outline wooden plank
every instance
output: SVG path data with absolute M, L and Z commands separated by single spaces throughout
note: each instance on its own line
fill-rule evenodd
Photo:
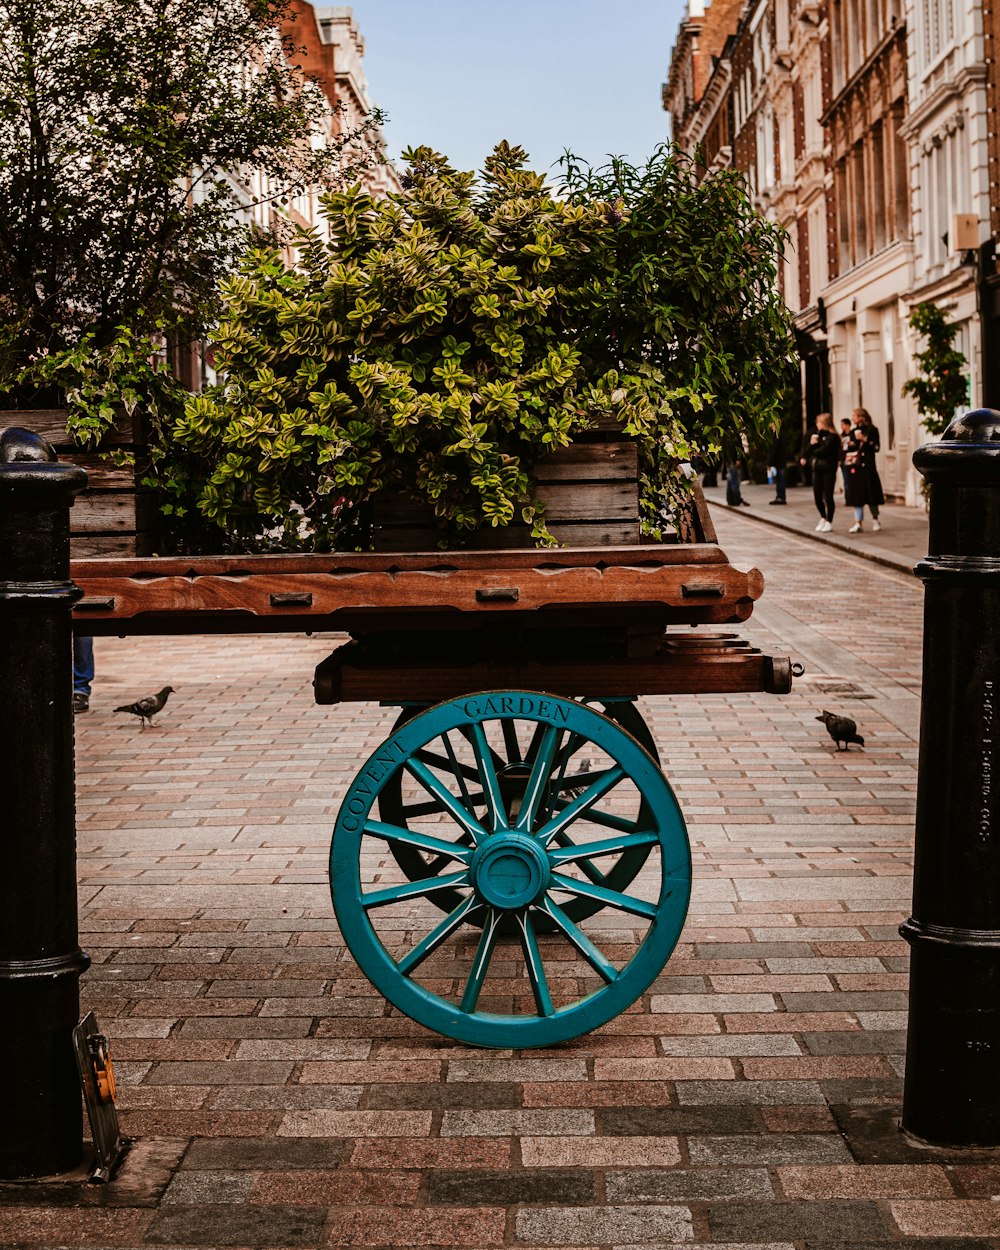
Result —
M 608 569 L 615 568 L 670 569 L 682 566 L 727 565 L 729 560 L 715 544 L 665 545 L 655 543 L 596 551 L 585 547 L 570 548 L 484 551 L 470 550 L 444 552 L 432 549 L 406 553 L 359 552 L 307 553 L 264 555 L 177 556 L 89 561 L 73 567 L 73 577 L 116 576 L 141 580 L 163 576 L 197 577 L 203 574 L 246 578 L 276 573 L 326 574 L 336 577 L 375 572 L 397 573 L 418 571 L 444 573 L 537 569 L 546 573 L 572 569 Z
M 691 694 L 765 691 L 784 694 L 790 687 L 790 667 L 786 661 L 777 661 L 738 639 L 736 645 L 715 653 L 663 654 L 646 659 L 603 659 L 502 663 L 484 660 L 474 664 L 428 664 L 415 661 L 366 663 L 356 643 L 343 645 L 317 667 L 314 683 L 317 702 L 326 704 L 353 701 L 437 701 L 482 691 L 512 689 L 543 691 L 556 695 L 601 697 L 664 694 Z
M 116 557 L 120 556 L 129 557 L 134 556 L 137 544 L 137 535 L 135 531 L 127 531 L 117 535 L 99 534 L 71 534 L 70 546 L 71 560 L 76 561 L 86 559 Z
M 577 615 L 603 606 L 620 612 L 625 620 L 645 609 L 666 621 L 726 620 L 748 616 L 764 585 L 756 569 L 743 573 L 727 564 L 684 566 L 659 563 L 632 565 L 539 567 L 512 569 L 394 569 L 304 573 L 252 573 L 237 566 L 227 573 L 159 573 L 157 560 L 133 577 L 97 573 L 94 562 L 74 562 L 72 575 L 86 595 L 75 611 L 75 620 L 120 623 L 143 616 L 167 619 L 175 614 L 250 614 L 263 622 L 284 615 L 327 628 L 342 614 L 395 614 L 451 611 L 456 613 L 522 620 L 544 609 Z
M 80 451 L 79 446 L 67 432 L 66 427 L 67 414 L 65 409 L 41 410 L 21 410 L 8 409 L 0 411 L 0 427 L 20 427 L 38 434 L 52 444 L 60 454 L 60 458 L 74 459 Z M 130 418 L 123 410 L 119 410 L 101 440 L 101 448 L 143 445 L 147 442 L 143 415 L 137 409 Z
M 534 471 L 535 479 L 540 485 L 568 481 L 597 481 L 628 480 L 634 482 L 638 479 L 637 447 L 633 440 L 616 442 L 576 443 L 538 461 Z
M 76 499 L 71 514 L 71 529 L 73 534 L 79 534 L 136 532 L 149 526 L 156 508 L 149 499 L 143 500 L 129 492 L 83 492 Z

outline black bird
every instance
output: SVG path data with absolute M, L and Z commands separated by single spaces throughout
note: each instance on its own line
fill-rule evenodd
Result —
M 825 710 L 814 719 L 824 722 L 828 732 L 837 744 L 837 749 L 841 751 L 841 743 L 845 744 L 842 749 L 847 750 L 849 743 L 856 743 L 864 747 L 864 738 L 857 733 L 857 723 L 851 718 L 834 714 Z
M 157 694 L 143 698 L 132 703 L 114 708 L 114 712 L 127 712 L 140 717 L 142 728 L 148 723 L 152 726 L 152 717 L 163 708 L 170 694 L 174 692 L 174 688 L 168 685 L 161 689 Z

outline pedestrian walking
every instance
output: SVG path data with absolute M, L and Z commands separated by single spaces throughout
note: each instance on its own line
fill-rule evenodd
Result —
M 834 496 L 837 468 L 841 455 L 840 439 L 834 429 L 832 417 L 829 413 L 819 413 L 816 418 L 815 429 L 807 433 L 802 450 L 801 463 L 804 467 L 808 463 L 811 469 L 814 498 L 821 519 L 814 529 L 821 533 L 830 532 L 835 508 Z
M 735 460 L 728 465 L 727 475 L 726 496 L 727 505 L 732 507 L 739 506 L 750 506 L 748 501 L 742 497 L 741 488 L 741 477 L 742 461 Z
M 780 427 L 774 434 L 771 445 L 769 462 L 771 467 L 775 489 L 775 497 L 768 502 L 772 505 L 783 505 L 787 504 L 786 495 L 786 479 L 785 475 L 786 461 L 785 439 Z
M 845 476 L 845 503 L 854 509 L 855 522 L 848 533 L 862 533 L 865 505 L 871 510 L 873 532 L 880 532 L 879 510 L 884 501 L 884 495 L 876 464 L 876 454 L 880 448 L 880 435 L 867 410 L 858 407 L 852 414 L 853 425 L 850 446 L 844 458 Z

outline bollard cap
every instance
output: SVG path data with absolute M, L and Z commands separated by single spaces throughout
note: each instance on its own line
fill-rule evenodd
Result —
M 11 427 L 0 433 L 0 510 L 42 510 L 70 506 L 75 495 L 87 485 L 87 476 L 83 469 L 73 464 L 59 462 L 54 448 L 39 435 L 20 427 Z
M 924 444 L 913 453 L 913 463 L 920 473 L 930 481 L 952 481 L 956 484 L 980 485 L 995 485 L 1000 482 L 1000 411 L 982 408 L 974 410 L 953 419 L 944 432 L 940 442 Z

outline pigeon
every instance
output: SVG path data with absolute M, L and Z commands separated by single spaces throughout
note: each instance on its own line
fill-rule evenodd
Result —
M 843 750 L 849 749 L 848 744 L 854 742 L 864 747 L 864 738 L 857 733 L 857 723 L 851 718 L 834 714 L 825 710 L 814 718 L 824 722 L 828 732 L 837 745 L 837 749 L 841 750 L 841 743 L 844 743 Z
M 114 708 L 114 712 L 126 712 L 140 717 L 142 728 L 148 723 L 152 726 L 152 717 L 163 708 L 169 696 L 173 691 L 173 687 L 168 685 L 161 689 L 157 694 L 143 698 L 132 703 Z

